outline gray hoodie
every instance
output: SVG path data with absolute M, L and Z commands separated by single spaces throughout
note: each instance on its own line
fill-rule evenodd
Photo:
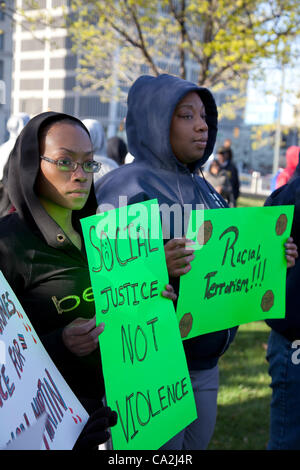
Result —
M 99 121 L 92 119 L 85 119 L 81 122 L 85 125 L 89 132 L 93 147 L 94 151 L 94 160 L 101 163 L 101 168 L 99 172 L 94 174 L 94 183 L 101 178 L 107 173 L 112 170 L 118 168 L 118 164 L 113 160 L 107 156 L 106 139 L 105 133 L 104 129 L 102 125 Z
M 149 76 L 142 76 L 138 78 L 129 91 L 128 100 L 128 111 L 126 119 L 126 128 L 128 143 L 128 149 L 135 159 L 133 163 L 121 167 L 106 175 L 96 183 L 95 187 L 98 204 L 104 205 L 109 204 L 119 208 L 120 202 L 119 195 L 126 197 L 127 205 L 156 198 L 160 206 L 178 204 L 182 210 L 182 223 L 183 231 L 180 236 L 184 234 L 186 226 L 185 206 L 196 209 L 198 204 L 203 204 L 205 209 L 227 207 L 226 203 L 213 187 L 197 174 L 213 151 L 217 132 L 217 110 L 214 98 L 209 90 L 174 76 L 164 74 L 157 77 Z M 170 142 L 170 127 L 173 114 L 178 103 L 185 95 L 192 91 L 198 92 L 205 107 L 208 130 L 208 141 L 203 157 L 194 164 L 187 167 L 178 161 L 173 153 Z M 223 353 L 233 338 L 236 328 L 204 335 L 184 341 L 187 359 L 190 369 L 207 369 L 215 366 L 218 360 L 219 355 Z M 165 240 L 174 238 L 174 224 L 168 227 L 168 234 L 164 233 Z M 172 279 L 171 283 L 177 288 L 176 283 L 179 279 Z

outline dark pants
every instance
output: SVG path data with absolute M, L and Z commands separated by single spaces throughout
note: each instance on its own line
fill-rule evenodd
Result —
M 217 398 L 219 382 L 219 374 L 218 365 L 211 369 L 195 371 L 190 371 L 191 381 L 195 398 L 197 413 L 197 419 L 161 447 L 162 450 L 205 450 L 209 443 L 213 434 L 216 420 L 217 406 Z
M 269 373 L 272 379 L 271 383 L 272 393 L 270 421 L 270 436 L 268 446 L 268 450 L 300 450 L 300 341 L 291 342 L 281 335 L 271 330 L 268 344 L 267 359 L 269 362 Z

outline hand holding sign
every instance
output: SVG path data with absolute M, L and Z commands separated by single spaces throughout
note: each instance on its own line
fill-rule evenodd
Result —
M 116 425 L 117 421 L 117 414 L 114 410 L 113 412 L 110 407 L 102 407 L 95 412 L 91 415 L 76 442 L 72 450 L 90 450 L 95 449 L 96 451 L 99 444 L 106 442 L 110 438 L 110 434 L 107 429 L 111 427 Z
M 98 339 L 99 335 L 103 332 L 104 328 L 104 323 L 100 323 L 98 327 L 96 327 L 96 315 L 91 319 L 77 318 L 72 322 L 64 328 L 62 335 L 63 341 L 66 347 L 74 354 L 78 356 L 84 356 L 89 354 L 98 348 Z
M 174 301 L 177 299 L 177 296 L 172 285 L 168 284 L 167 284 L 164 291 L 162 292 L 162 296 L 171 300 Z
M 187 243 L 191 244 L 195 243 L 191 240 L 187 240 L 185 237 L 181 239 L 172 239 L 167 242 L 164 246 L 165 253 L 168 272 L 170 277 L 178 277 L 185 274 L 191 270 L 191 262 L 195 257 L 193 249 L 186 249 L 186 245 Z
M 137 450 L 158 449 L 172 437 L 192 422 L 197 417 L 193 392 L 173 305 L 168 299 L 174 300 L 176 296 L 171 285 L 167 284 L 168 278 L 157 200 L 146 202 L 117 209 L 81 220 L 89 264 L 91 281 L 95 299 L 97 320 L 105 322 L 105 332 L 99 337 L 107 403 L 118 412 L 118 424 L 111 430 L 113 448 L 120 450 Z M 184 250 L 185 241 L 180 245 Z
M 88 419 L 88 415 L 59 372 L 45 350 L 21 305 L 0 271 L 0 296 L 2 303 L 0 330 L 0 336 L 5 345 L 6 353 L 0 361 L 0 420 L 0 448 L 6 447 L 11 439 L 20 450 L 24 446 L 28 449 L 45 449 L 66 450 L 72 448 Z M 37 428 L 37 437 L 35 432 L 31 433 L 32 428 L 39 418 L 46 413 L 48 418 L 43 429 Z M 18 440 L 20 433 L 24 439 Z M 8 302 L 3 302 L 4 298 Z
M 293 238 L 291 237 L 290 236 L 285 244 L 286 251 L 285 249 L 285 251 L 287 263 L 287 268 L 290 268 L 294 266 L 295 264 L 295 259 L 298 258 L 298 251 L 297 247 L 293 242 Z

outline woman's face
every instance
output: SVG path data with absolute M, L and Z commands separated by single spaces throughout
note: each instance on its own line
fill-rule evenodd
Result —
M 206 115 L 204 105 L 198 93 L 194 92 L 190 92 L 179 102 L 174 112 L 171 123 L 170 132 L 170 142 L 174 154 L 179 161 L 185 164 L 196 162 L 203 157 L 207 143 L 208 137 L 208 127 L 206 123 Z
M 219 166 L 215 163 L 213 162 L 210 167 L 210 169 L 211 173 L 215 175 L 218 174 L 219 170 Z
M 93 178 L 93 173 L 86 173 L 80 165 L 72 172 L 61 171 L 56 165 L 47 161 L 41 159 L 39 173 L 37 178 L 36 189 L 38 196 L 58 206 L 72 210 L 80 210 L 85 204 L 89 194 Z M 40 155 L 56 160 L 66 158 L 76 162 L 82 163 L 89 160 L 93 160 L 93 154 L 92 145 L 88 134 L 80 125 L 63 122 L 55 123 L 49 128 L 46 134 L 41 140 L 40 145 Z

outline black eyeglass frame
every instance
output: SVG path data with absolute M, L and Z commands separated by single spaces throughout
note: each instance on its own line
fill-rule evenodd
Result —
M 89 173 L 98 173 L 100 170 L 102 165 L 101 163 L 94 160 L 87 161 L 82 163 L 78 162 L 75 162 L 70 160 L 70 168 L 68 169 L 63 169 L 61 168 L 62 164 L 59 163 L 63 160 L 63 158 L 57 159 L 59 160 L 54 160 L 50 158 L 43 155 L 42 154 L 39 158 L 48 162 L 56 165 L 60 171 L 65 172 L 73 172 L 77 170 L 78 166 L 81 166 L 84 172 Z M 86 170 L 85 165 L 92 163 L 93 163 L 94 166 L 92 171 Z

